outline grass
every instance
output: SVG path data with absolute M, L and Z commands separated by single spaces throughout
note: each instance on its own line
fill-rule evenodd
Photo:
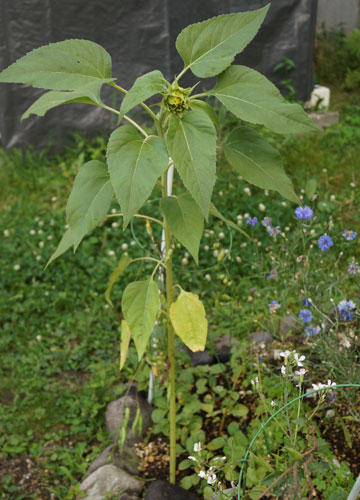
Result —
M 85 161 L 104 155 L 105 141 L 100 137 L 90 141 L 78 136 L 62 155 L 52 155 L 50 150 L 36 152 L 28 148 L 24 154 L 17 150 L 0 152 L 0 182 L 3 187 L 0 203 L 0 231 L 3 236 L 0 254 L 0 299 L 1 351 L 0 384 L 1 458 L 4 464 L 0 492 L 4 500 L 20 500 L 24 494 L 15 465 L 16 459 L 29 458 L 36 481 L 27 498 L 72 499 L 89 463 L 108 442 L 104 427 L 104 410 L 108 402 L 123 393 L 137 366 L 135 353 L 131 350 L 124 372 L 119 373 L 119 298 L 125 283 L 141 271 L 141 265 L 126 272 L 113 291 L 114 309 L 109 308 L 104 299 L 108 278 L 124 250 L 128 248 L 132 256 L 142 256 L 143 250 L 136 242 L 145 244 L 144 226 L 137 221 L 125 234 L 111 218 L 86 238 L 75 255 L 69 252 L 45 271 L 44 266 L 64 232 L 64 216 L 66 199 L 77 171 Z M 210 325 L 210 342 L 226 333 L 245 341 L 251 331 L 268 322 L 268 304 L 273 299 L 286 301 L 289 312 L 296 315 L 298 300 L 296 284 L 290 286 L 285 274 L 278 283 L 270 282 L 267 276 L 274 259 L 281 259 L 281 252 L 276 254 L 276 245 L 261 226 L 252 229 L 245 224 L 246 214 L 260 218 L 267 215 L 290 234 L 296 229 L 292 205 L 274 193 L 264 193 L 251 185 L 251 197 L 247 193 L 247 184 L 231 171 L 220 156 L 215 204 L 228 218 L 243 224 L 241 228 L 250 234 L 255 244 L 218 221 L 211 220 L 203 238 L 199 270 L 186 253 L 179 252 L 175 270 L 185 289 L 200 293 L 205 301 Z M 360 228 L 360 179 L 355 167 L 360 164 L 359 104 L 348 104 L 342 108 L 340 123 L 316 136 L 285 138 L 267 132 L 269 141 L 281 151 L 286 169 L 306 203 L 310 203 L 309 191 L 316 191 L 318 198 L 313 204 L 318 218 L 313 228 L 318 232 L 331 223 L 337 239 L 333 254 L 324 256 L 325 264 L 333 268 L 343 251 L 342 263 L 360 258 L 359 245 L 348 246 L 340 237 L 342 230 Z M 335 288 L 339 298 L 343 292 L 355 297 L 357 286 L 343 276 Z M 219 110 L 223 131 L 232 126 L 232 118 Z M 349 372 L 325 365 L 324 374 L 334 369 L 339 383 Z M 138 378 L 139 389 L 146 388 L 148 371 L 146 366 Z M 219 262 L 220 249 L 231 250 L 231 257 Z M 278 336 L 278 326 L 273 322 L 273 334 Z M 320 355 L 312 352 L 315 365 Z M 311 276 L 314 293 L 316 277 Z M 292 252 L 299 251 L 295 240 Z M 335 293 L 332 288 L 326 299 Z

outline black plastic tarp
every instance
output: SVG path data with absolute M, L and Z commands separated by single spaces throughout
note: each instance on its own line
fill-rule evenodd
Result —
M 122 87 L 129 88 L 136 77 L 154 69 L 160 69 L 169 80 L 183 67 L 175 48 L 175 40 L 181 29 L 190 24 L 220 14 L 257 9 L 267 4 L 268 0 L 69 0 L 0 0 L 0 66 L 1 70 L 31 50 L 46 44 L 72 38 L 83 38 L 99 43 L 111 54 L 113 62 L 113 75 Z M 313 83 L 312 57 L 316 18 L 317 0 L 274 0 L 260 32 L 244 51 L 235 61 L 260 71 L 277 84 L 285 78 L 290 78 L 299 99 L 307 99 L 312 89 Z M 43 91 L 19 85 L 0 84 L 0 122 L 1 144 L 6 147 L 18 146 L 30 143 L 39 146 L 47 144 L 50 136 L 60 145 L 73 132 L 91 133 L 113 127 L 114 122 L 107 112 L 98 108 L 81 104 L 71 104 L 49 111 L 44 118 L 33 116 L 20 123 L 21 115 Z M 295 67 L 289 75 L 274 72 L 274 67 L 286 57 L 295 62 Z M 110 102 L 114 99 L 110 87 L 104 99 Z M 184 79 L 183 84 L 196 81 Z

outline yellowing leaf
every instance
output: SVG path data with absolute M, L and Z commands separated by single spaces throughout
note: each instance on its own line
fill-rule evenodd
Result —
M 205 316 L 205 310 L 203 305 L 196 294 L 195 294 L 181 290 L 181 292 L 177 300 L 171 305 L 170 312 L 170 318 L 175 331 L 187 347 L 192 351 L 203 351 L 206 343 L 208 321 Z
M 127 356 L 129 344 L 131 336 L 131 333 L 128 325 L 126 321 L 122 319 L 121 326 L 121 333 L 120 354 L 120 369 L 121 371 L 125 363 Z

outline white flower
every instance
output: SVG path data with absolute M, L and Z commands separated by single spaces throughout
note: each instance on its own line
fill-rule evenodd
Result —
M 261 212 L 265 212 L 266 208 L 267 207 L 263 204 L 261 202 L 258 206 L 258 207 Z
M 245 187 L 243 190 L 245 194 L 248 194 L 246 195 L 251 196 L 251 191 L 249 187 Z
M 202 450 L 201 443 L 202 442 L 197 442 L 199 443 L 195 443 L 194 446 L 194 452 L 200 452 Z
M 128 244 L 127 243 L 123 243 L 121 246 L 121 249 L 124 251 L 128 249 Z
M 35 235 L 36 233 L 37 232 L 33 229 L 29 231 L 30 236 L 31 235 Z
M 119 224 L 117 222 L 113 222 L 111 225 L 112 228 L 117 228 Z
M 276 405 L 275 401 L 272 400 L 270 404 L 271 404 L 272 407 L 275 407 Z
M 132 246 L 136 246 L 136 241 L 134 240 L 132 240 L 130 244 Z
M 45 242 L 41 241 L 39 243 L 39 248 L 44 248 L 44 243 Z
M 303 368 L 302 368 L 299 370 L 295 371 L 295 374 L 298 376 L 304 376 L 306 374 L 307 370 Z
M 184 266 L 188 264 L 189 263 L 188 259 L 184 257 L 181 261 L 181 264 Z
M 328 378 L 327 384 L 325 386 L 327 387 L 336 386 L 336 382 L 333 382 L 329 379 Z
M 115 251 L 114 250 L 110 250 L 109 249 L 108 254 L 110 257 L 115 255 Z
M 299 356 L 297 353 L 294 353 L 294 358 L 297 364 L 297 366 L 301 367 L 303 366 L 302 361 L 306 360 L 304 355 Z
M 197 461 L 197 459 L 196 458 L 192 456 L 188 456 L 188 459 L 193 461 Z
M 51 201 L 53 202 L 57 201 L 57 197 L 56 196 L 52 196 L 54 197 L 51 197 Z
M 201 478 L 205 478 L 206 476 L 206 475 L 205 471 L 201 470 L 200 470 L 198 474 L 199 477 Z
M 11 232 L 7 229 L 6 228 L 3 232 L 4 237 L 9 237 L 10 233 Z
M 113 214 L 116 213 L 116 209 L 114 208 L 112 209 L 111 210 L 112 215 Z
M 210 281 L 211 281 L 211 275 L 210 274 L 206 274 L 204 277 L 205 280 Z
M 41 335 L 37 335 L 36 338 L 37 341 L 41 341 L 42 337 Z
M 280 352 L 280 357 L 284 357 L 285 360 L 290 354 L 290 351 L 288 350 L 283 351 L 285 352 Z
M 209 485 L 213 485 L 216 481 L 216 474 L 214 473 L 209 475 L 208 474 L 207 482 Z
M 219 236 L 219 239 L 224 239 L 225 238 L 225 234 L 222 232 L 220 232 L 218 236 Z
M 286 375 L 286 368 L 283 364 L 281 367 L 281 371 L 282 375 Z
M 14 270 L 17 271 L 19 271 L 21 267 L 19 264 L 15 264 L 14 266 Z

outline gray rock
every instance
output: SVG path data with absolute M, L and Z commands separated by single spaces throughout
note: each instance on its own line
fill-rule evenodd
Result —
M 120 453 L 118 446 L 113 444 L 106 447 L 100 455 L 91 463 L 87 472 L 87 475 L 89 475 L 102 466 L 107 464 L 114 465 L 125 470 L 131 474 L 137 475 L 140 463 L 140 459 L 137 455 L 134 448 L 129 447 L 125 445 Z
M 222 337 L 221 338 L 216 340 L 215 345 L 215 350 L 217 355 L 219 359 L 222 363 L 229 361 L 230 357 L 230 348 L 236 348 L 239 343 L 239 342 L 236 338 L 232 338 L 231 341 L 231 346 L 230 343 L 230 335 L 227 334 Z
M 83 500 L 104 500 L 104 497 L 108 494 L 114 495 L 127 492 L 136 493 L 140 493 L 143 487 L 143 483 L 123 470 L 112 465 L 104 465 L 96 470 L 81 483 L 80 487 L 86 494 Z
M 298 327 L 296 318 L 295 318 L 291 316 L 285 316 L 281 319 L 280 326 L 280 332 L 283 337 L 289 333 L 294 333 L 297 331 Z
M 316 124 L 322 129 L 336 124 L 339 123 L 339 112 L 335 111 L 336 112 L 328 112 L 324 111 L 326 112 L 313 112 L 309 114 L 309 116 L 314 122 Z
M 157 480 L 152 482 L 148 488 L 145 495 L 144 500 L 199 500 L 198 496 L 178 486 L 172 485 L 168 481 L 162 480 Z
M 138 500 L 141 498 L 137 495 L 125 493 L 118 498 L 115 500 Z
M 124 396 L 108 404 L 105 413 L 106 428 L 112 440 L 115 441 L 118 439 L 118 430 L 122 427 L 124 419 L 125 411 L 126 406 L 130 409 L 130 417 L 127 428 L 127 433 L 126 444 L 129 445 L 142 441 L 145 436 L 148 429 L 152 423 L 151 416 L 152 408 L 142 396 L 136 394 L 136 389 L 131 388 L 127 396 Z M 136 415 L 137 407 L 140 407 L 142 418 L 142 432 L 132 435 L 131 428 Z
M 191 366 L 196 366 L 201 365 L 212 364 L 215 362 L 215 358 L 207 350 L 201 351 L 193 352 L 185 346 L 184 350 L 189 356 L 191 360 Z
M 264 345 L 270 344 L 274 340 L 271 334 L 266 331 L 256 331 L 251 334 L 251 336 L 249 340 L 250 344 L 257 344 L 255 345 L 266 344 Z

